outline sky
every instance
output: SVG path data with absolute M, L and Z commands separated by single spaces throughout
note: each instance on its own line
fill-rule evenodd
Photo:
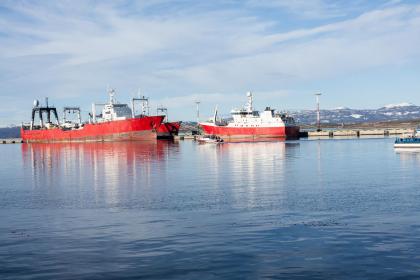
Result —
M 232 108 L 242 106 L 246 101 L 246 91 L 253 91 L 256 110 L 269 106 L 282 110 L 315 109 L 314 93 L 321 92 L 321 108 L 349 107 L 354 108 L 378 108 L 390 103 L 409 102 L 420 105 L 420 1 L 364 0 L 335 1 L 323 0 L 231 0 L 196 1 L 192 0 L 104 1 L 15 1 L 1 0 L 0 6 L 0 127 L 29 121 L 33 100 L 49 97 L 50 103 L 60 108 L 65 105 L 80 106 L 86 116 L 92 102 L 103 102 L 108 99 L 107 88 L 116 89 L 116 99 L 126 104 L 133 96 L 144 95 L 150 98 L 151 112 L 159 105 L 167 106 L 170 120 L 196 120 L 195 101 L 200 100 L 200 114 L 203 119 L 211 115 L 216 104 L 222 114 L 228 114 Z

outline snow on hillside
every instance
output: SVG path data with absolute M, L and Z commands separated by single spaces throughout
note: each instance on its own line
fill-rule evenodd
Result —
M 406 102 L 402 102 L 404 103 L 394 104 L 389 104 L 384 106 L 383 108 L 388 108 L 386 109 L 395 108 L 404 107 L 417 106 L 412 103 Z
M 342 106 L 334 108 L 331 110 L 350 110 L 350 108 Z
M 419 120 L 420 124 L 420 106 L 416 106 L 415 104 L 405 102 L 403 103 L 387 105 L 378 109 L 352 109 L 344 107 L 340 107 L 328 110 L 321 110 L 321 123 L 335 123 L 339 124 L 344 123 L 377 122 L 382 121 L 398 121 Z M 303 110 L 301 111 L 290 112 L 295 118 L 298 123 L 309 124 L 316 124 L 316 110 Z

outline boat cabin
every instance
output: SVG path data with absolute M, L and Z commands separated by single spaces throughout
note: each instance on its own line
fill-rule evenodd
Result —
M 109 93 L 109 102 L 105 104 L 101 104 L 93 103 L 92 106 L 92 119 L 93 123 L 120 120 L 124 120 L 133 117 L 133 112 L 131 108 L 126 104 L 122 104 L 116 101 L 115 96 L 115 90 L 111 89 L 108 93 Z M 101 115 L 96 115 L 96 106 L 103 106 Z
M 294 125 L 295 123 L 294 118 L 289 116 L 286 114 L 280 114 L 270 107 L 266 107 L 264 111 L 260 112 L 253 109 L 253 99 L 252 94 L 250 91 L 247 95 L 248 99 L 248 103 L 244 108 L 240 109 L 235 109 L 230 112 L 233 118 L 233 122 L 230 123 L 230 126 L 239 127 L 255 127 L 277 125 L 283 124 L 288 125 Z
M 124 120 L 132 117 L 132 111 L 127 104 L 111 103 L 105 105 L 102 111 L 102 117 L 103 121 Z

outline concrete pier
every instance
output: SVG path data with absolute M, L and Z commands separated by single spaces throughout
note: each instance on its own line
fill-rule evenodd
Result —
M 384 135 L 388 135 L 386 130 L 380 129 L 370 129 L 366 130 L 361 130 L 359 131 L 359 135 L 364 136 L 371 136 Z
M 309 131 L 308 133 L 308 137 L 333 137 L 333 131 L 329 131 L 325 130 L 326 131 Z
M 312 131 L 308 131 L 308 137 L 325 137 L 346 136 L 352 137 L 367 136 L 377 136 L 384 135 L 382 136 L 408 134 L 413 133 L 413 129 L 404 129 L 393 128 L 389 129 L 358 129 L 338 130 L 334 130 Z
M 388 135 L 395 135 L 408 134 L 413 133 L 414 130 L 412 129 L 388 129 L 387 132 Z
M 360 135 L 360 132 L 357 130 L 335 130 L 337 131 L 333 131 L 333 136 L 349 136 L 356 137 Z
M 18 144 L 23 143 L 22 139 L 20 138 L 3 138 L 5 139 L 0 139 L 0 144 Z

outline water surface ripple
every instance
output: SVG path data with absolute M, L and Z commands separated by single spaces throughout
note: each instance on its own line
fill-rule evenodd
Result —
M 227 143 L 223 145 L 199 145 L 192 141 L 144 143 L 34 144 L 0 146 L 0 279 L 9 279 L 285 279 L 420 279 L 420 180 L 420 152 L 394 152 L 391 139 L 380 139 L 365 139 L 245 143 Z

